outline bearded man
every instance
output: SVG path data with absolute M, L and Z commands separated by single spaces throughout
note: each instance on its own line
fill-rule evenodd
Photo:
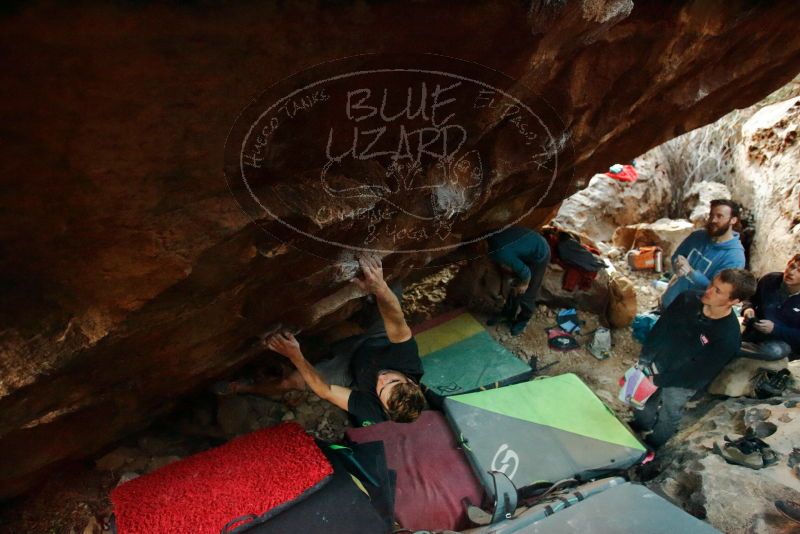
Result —
M 704 292 L 714 277 L 723 270 L 745 268 L 745 253 L 738 234 L 732 229 L 738 221 L 740 210 L 738 203 L 728 199 L 715 199 L 710 202 L 710 212 L 705 228 L 692 233 L 679 245 L 672 257 L 673 277 L 661 300 L 661 308 L 665 309 L 682 293 L 689 290 L 699 293 Z

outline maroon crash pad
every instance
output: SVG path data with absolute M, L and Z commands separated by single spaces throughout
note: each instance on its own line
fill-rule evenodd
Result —
M 397 471 L 397 482 L 395 502 L 395 517 L 402 526 L 411 530 L 461 530 L 470 526 L 462 500 L 467 497 L 472 504 L 481 505 L 484 494 L 484 490 L 472 471 L 463 452 L 458 446 L 456 440 L 443 415 L 435 411 L 424 411 L 418 420 L 413 423 L 385 422 L 365 427 L 348 429 L 345 435 L 356 444 L 383 440 L 388 468 Z

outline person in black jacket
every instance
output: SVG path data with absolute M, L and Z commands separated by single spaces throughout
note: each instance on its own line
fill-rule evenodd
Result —
M 750 302 L 745 303 L 742 315 L 745 319 L 746 328 L 743 337 L 741 356 L 769 360 L 775 360 L 787 357 L 794 359 L 800 357 L 800 254 L 796 254 L 789 261 L 783 273 L 775 272 L 764 275 L 759 281 L 755 295 Z
M 643 409 L 635 411 L 633 425 L 639 431 L 652 431 L 644 440 L 654 447 L 660 447 L 675 433 L 680 422 L 686 402 L 700 390 L 704 390 L 730 361 L 737 356 L 741 342 L 739 323 L 732 307 L 753 295 L 757 282 L 752 274 L 742 269 L 726 269 L 719 273 L 702 295 L 690 291 L 682 293 L 668 306 L 647 337 L 640 356 L 640 365 L 651 368 L 658 391 L 647 401 Z

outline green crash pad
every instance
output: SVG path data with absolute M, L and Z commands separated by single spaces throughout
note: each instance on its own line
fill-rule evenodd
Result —
M 644 458 L 647 450 L 575 374 L 565 374 L 490 390 L 448 397 L 444 400 L 444 408 L 450 424 L 460 439 L 474 470 L 492 497 L 495 489 L 489 471 L 500 471 L 506 474 L 518 489 L 540 482 L 552 482 L 573 477 L 585 480 L 626 469 Z
M 420 330 L 415 335 L 422 358 L 424 373 L 422 384 L 433 405 L 441 405 L 441 398 L 452 395 L 494 388 L 527 380 L 534 374 L 532 368 L 494 340 L 478 321 L 470 313 L 458 312 L 449 316 L 435 320 L 432 326 Z

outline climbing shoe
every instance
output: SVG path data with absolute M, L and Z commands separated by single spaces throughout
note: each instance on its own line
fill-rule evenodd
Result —
M 729 463 L 746 467 L 757 470 L 764 467 L 763 457 L 760 451 L 753 451 L 749 453 L 745 453 L 736 447 L 725 445 L 721 447 L 717 444 L 715 444 L 720 455 Z
M 494 326 L 499 325 L 506 322 L 509 322 L 507 318 L 505 316 L 501 315 L 493 315 L 487 319 L 486 324 L 489 326 Z
M 776 509 L 789 519 L 797 523 L 800 523 L 800 503 L 790 501 L 776 500 L 774 503 Z
M 518 320 L 513 323 L 510 328 L 510 332 L 512 336 L 518 336 L 524 331 L 527 326 L 528 322 L 527 320 Z
M 752 433 L 755 437 L 763 439 L 772 435 L 777 431 L 777 426 L 773 423 L 765 421 L 761 421 L 754 424 L 748 430 L 748 434 Z
M 755 407 L 747 410 L 744 415 L 744 421 L 746 426 L 752 426 L 756 423 L 761 421 L 765 421 L 770 418 L 772 414 L 771 410 L 764 408 L 755 408 Z
M 778 461 L 777 454 L 772 450 L 770 446 L 760 439 L 753 428 L 748 428 L 745 436 L 732 441 L 728 436 L 724 436 L 724 442 L 722 446 L 715 444 L 715 451 L 719 453 L 724 459 L 730 463 L 754 469 L 759 469 L 773 465 Z
M 800 465 L 800 448 L 794 447 L 791 453 L 789 453 L 787 461 L 787 465 L 791 468 L 793 468 Z

